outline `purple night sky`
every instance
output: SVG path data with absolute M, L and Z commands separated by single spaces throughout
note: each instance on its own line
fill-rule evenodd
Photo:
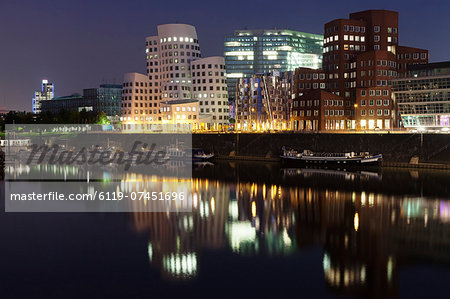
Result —
M 121 83 L 124 72 L 145 72 L 145 37 L 156 34 L 156 25 L 177 22 L 196 26 L 203 57 L 223 54 L 223 37 L 237 29 L 274 28 L 286 28 L 307 32 L 323 34 L 323 23 L 339 18 L 347 18 L 349 13 L 369 9 L 386 9 L 399 11 L 399 43 L 403 45 L 430 49 L 430 62 L 450 60 L 449 16 L 450 4 L 448 0 L 439 0 L 420 1 L 416 0 L 378 1 L 297 1 L 234 1 L 182 1 L 92 0 L 88 1 L 42 0 L 12 1 L 2 0 L 0 4 L 0 28 L 1 44 L 0 67 L 0 105 L 10 109 L 31 110 L 31 99 L 44 77 L 55 84 L 56 97 L 81 92 L 83 88 L 97 87 L 101 83 Z

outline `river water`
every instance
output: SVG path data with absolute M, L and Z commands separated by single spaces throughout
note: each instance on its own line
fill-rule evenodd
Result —
M 2 298 L 33 297 L 101 297 L 106 298 L 129 297 L 167 298 L 183 297 L 210 298 L 316 298 L 353 297 L 448 298 L 450 275 L 450 172 L 385 169 L 377 171 L 349 171 L 314 169 L 282 169 L 278 164 L 250 163 L 199 164 L 194 168 L 191 183 L 198 197 L 192 213 L 2 213 L 0 218 Z

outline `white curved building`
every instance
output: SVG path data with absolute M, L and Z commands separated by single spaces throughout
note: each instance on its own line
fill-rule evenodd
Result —
M 146 61 L 147 75 L 135 73 L 125 74 L 123 87 L 122 124 L 136 124 L 143 125 L 158 122 L 163 123 L 163 110 L 161 104 L 172 101 L 197 99 L 205 107 L 200 107 L 200 114 L 198 120 L 204 129 L 212 128 L 218 130 L 228 123 L 228 101 L 225 72 L 225 65 L 223 57 L 212 57 L 201 59 L 201 53 L 195 27 L 187 24 L 164 24 L 157 27 L 158 35 L 146 37 Z
M 207 129 L 203 124 L 203 129 L 223 130 L 228 125 L 229 111 L 225 63 L 224 58 L 220 56 L 214 56 L 191 61 L 192 87 L 193 98 L 199 100 L 199 104 L 200 114 L 211 115 L 210 122 Z
M 151 36 L 146 38 L 146 48 L 147 70 L 148 77 L 153 87 L 157 88 L 160 92 L 152 95 L 152 100 L 160 100 L 167 101 L 181 99 L 191 99 L 191 87 L 192 81 L 190 73 L 190 65 L 191 61 L 201 58 L 201 54 L 195 27 L 187 24 L 166 24 L 158 26 L 158 36 Z
M 146 124 L 153 123 L 158 120 L 159 114 L 159 105 L 155 102 L 150 100 L 153 89 L 146 75 L 138 73 L 126 73 L 124 75 L 122 92 L 121 115 L 121 120 L 123 124 L 137 124 L 144 128 Z

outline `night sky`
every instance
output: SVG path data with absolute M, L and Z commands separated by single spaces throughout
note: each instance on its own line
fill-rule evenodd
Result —
M 124 72 L 145 72 L 145 36 L 156 35 L 156 25 L 177 22 L 196 26 L 203 57 L 223 54 L 223 37 L 237 29 L 276 28 L 287 28 L 307 32 L 323 34 L 323 23 L 339 18 L 348 18 L 349 13 L 369 9 L 388 9 L 399 11 L 399 44 L 430 49 L 430 62 L 450 60 L 450 29 L 450 0 L 430 0 L 426 1 L 408 0 L 372 1 L 323 1 L 319 0 L 309 1 L 264 1 L 222 1 L 214 0 L 204 1 L 184 0 L 154 1 L 81 0 L 75 1 L 53 0 L 0 0 L 0 105 L 7 108 L 31 111 L 31 99 L 44 77 L 55 84 L 56 97 L 81 92 L 83 88 L 97 87 L 100 83 L 121 83 Z

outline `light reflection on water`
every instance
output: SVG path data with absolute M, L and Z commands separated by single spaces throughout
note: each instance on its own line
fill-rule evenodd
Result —
M 370 291 L 382 295 L 391 295 L 397 293 L 399 269 L 417 260 L 433 261 L 446 265 L 450 264 L 450 201 L 448 197 L 417 194 L 419 190 L 407 195 L 391 191 L 402 186 L 389 186 L 389 193 L 384 188 L 384 184 L 397 184 L 385 180 L 386 173 L 368 172 L 345 172 L 334 170 L 270 168 L 270 172 L 275 174 L 274 180 L 260 179 L 257 168 L 254 174 L 242 173 L 235 167 L 217 165 L 194 171 L 194 179 L 175 179 L 168 187 L 180 188 L 189 187 L 192 191 L 193 209 L 191 213 L 149 213 L 135 212 L 130 214 L 129 221 L 136 232 L 148 235 L 148 263 L 160 271 L 164 279 L 189 281 L 197 279 L 202 263 L 200 253 L 204 250 L 230 251 L 237 256 L 256 256 L 289 258 L 305 248 L 320 246 L 323 250 L 323 276 L 328 287 L 339 294 L 366 294 Z M 117 189 L 122 191 L 141 190 L 153 182 L 167 181 L 167 178 L 128 173 L 117 184 Z M 76 170 L 40 166 L 39 171 L 63 172 L 76 176 Z M 399 181 L 418 179 L 422 174 L 405 172 Z M 230 177 L 222 178 L 221 170 L 235 169 L 235 173 Z M 105 170 L 103 176 L 106 182 L 114 176 Z M 142 202 L 134 202 L 136 211 L 141 211 Z M 16 171 L 33 171 L 37 170 L 20 168 Z M 242 168 L 251 173 L 251 166 Z M 418 189 L 423 193 L 423 186 Z

